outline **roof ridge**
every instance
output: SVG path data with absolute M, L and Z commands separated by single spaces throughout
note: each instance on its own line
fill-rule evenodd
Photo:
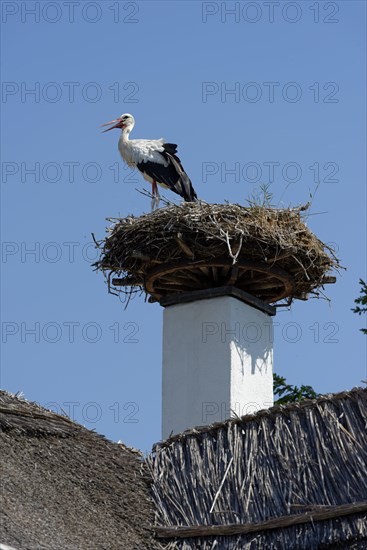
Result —
M 51 418 L 54 420 L 60 420 L 79 427 L 79 424 L 66 415 L 61 415 L 50 410 L 44 408 L 44 412 L 34 411 L 28 411 L 25 409 L 19 408 L 11 404 L 5 405 L 0 404 L 0 413 L 5 414 L 9 414 L 33 418 L 49 419 Z
M 245 415 L 241 417 L 235 417 L 227 419 L 223 421 L 204 426 L 196 426 L 178 434 L 173 435 L 167 439 L 153 444 L 153 453 L 156 449 L 168 446 L 173 443 L 191 436 L 200 436 L 206 433 L 211 433 L 216 431 L 231 424 L 241 424 L 255 421 L 264 417 L 273 418 L 280 414 L 285 414 L 289 411 L 297 411 L 316 406 L 320 404 L 333 402 L 334 403 L 343 399 L 352 397 L 354 395 L 365 396 L 367 400 L 367 388 L 360 387 L 356 387 L 349 390 L 345 390 L 341 392 L 322 395 L 314 399 L 303 399 L 294 403 L 284 404 L 279 404 L 267 409 L 262 409 L 252 414 Z

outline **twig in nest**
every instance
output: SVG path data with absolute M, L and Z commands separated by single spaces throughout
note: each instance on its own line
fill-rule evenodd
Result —
M 95 237 L 94 233 L 92 231 L 91 235 L 94 242 L 97 248 L 100 249 L 102 248 L 101 245 L 104 241 L 102 240 L 98 242 Z
M 156 199 L 157 197 L 147 190 L 146 189 L 140 190 L 136 188 L 136 192 L 137 190 L 139 193 L 152 199 Z M 177 204 L 172 201 L 163 196 L 160 196 L 160 200 L 167 206 L 175 205 Z

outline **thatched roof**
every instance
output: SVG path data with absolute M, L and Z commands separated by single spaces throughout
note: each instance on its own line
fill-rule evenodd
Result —
M 154 517 L 153 504 L 150 498 L 147 477 L 142 468 L 142 456 L 123 445 L 115 444 L 75 423 L 66 417 L 61 416 L 5 392 L 0 392 L 0 476 L 1 480 L 0 503 L 1 514 L 0 529 L 0 543 L 22 550 L 89 550 L 94 549 L 125 550 L 150 550 L 162 547 L 155 541 L 151 540 L 151 525 Z
M 151 301 L 160 301 L 166 297 L 175 294 L 224 286 L 233 286 L 246 292 L 267 303 L 275 303 L 285 299 L 290 303 L 293 298 L 306 299 L 309 293 L 317 294 L 319 289 L 326 283 L 335 282 L 335 277 L 325 276 L 328 271 L 338 268 L 339 264 L 331 249 L 317 238 L 304 223 L 303 212 L 307 207 L 280 209 L 259 206 L 245 207 L 235 204 L 185 203 L 179 206 L 172 205 L 138 217 L 130 216 L 120 219 L 110 219 L 113 223 L 105 240 L 100 242 L 101 256 L 95 267 L 103 271 L 108 277 L 109 289 L 142 290 L 151 296 Z
M 367 389 L 357 389 L 350 391 L 284 406 L 277 406 L 256 414 L 185 432 L 157 445 L 148 463 L 153 477 L 153 493 L 157 508 L 157 536 L 166 538 L 167 550 L 182 549 L 208 549 L 245 550 L 287 548 L 301 550 L 367 547 Z
M 360 389 L 261 411 L 256 414 L 188 431 L 158 444 L 144 466 L 141 454 L 122 445 L 114 444 L 68 419 L 5 392 L 0 392 L 1 483 L 0 500 L 0 548 L 19 550 L 81 550 L 85 549 L 154 550 L 163 547 L 167 550 L 248 550 L 290 548 L 299 550 L 351 548 L 361 550 L 367 547 L 367 511 L 366 488 L 367 450 L 367 390 Z M 148 488 L 151 483 L 153 503 Z

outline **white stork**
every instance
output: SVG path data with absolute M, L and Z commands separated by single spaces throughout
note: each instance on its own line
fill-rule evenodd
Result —
M 102 125 L 103 126 L 113 125 L 104 132 L 117 128 L 122 129 L 118 145 L 119 150 L 123 159 L 128 166 L 135 167 L 141 172 L 144 178 L 152 184 L 153 203 L 159 202 L 159 194 L 157 184 L 172 191 L 184 198 L 185 201 L 192 202 L 197 200 L 197 195 L 188 176 L 183 169 L 180 159 L 176 156 L 177 148 L 177 144 L 167 143 L 162 139 L 156 140 L 145 140 L 141 139 L 129 140 L 129 135 L 135 124 L 135 118 L 130 114 L 123 114 L 119 118 Z

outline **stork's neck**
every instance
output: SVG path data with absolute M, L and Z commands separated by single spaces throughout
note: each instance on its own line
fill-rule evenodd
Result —
M 120 137 L 120 141 L 125 142 L 125 143 L 129 141 L 129 135 L 133 127 L 131 124 L 130 126 L 126 126 L 126 127 L 122 129 L 121 135 Z

